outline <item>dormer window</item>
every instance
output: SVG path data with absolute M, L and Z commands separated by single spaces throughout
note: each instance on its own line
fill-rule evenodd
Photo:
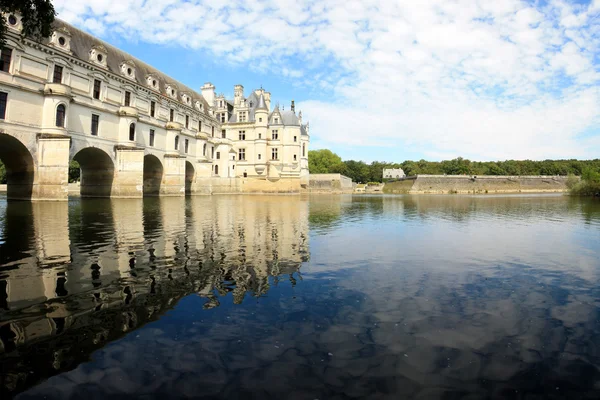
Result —
M 176 99 L 177 99 L 177 89 L 174 85 L 170 84 L 169 84 L 167 85 L 166 86 L 166 92 L 171 98 Z
M 106 68 L 107 64 L 106 65 L 107 57 L 107 51 L 105 47 L 101 45 L 96 45 L 94 46 L 93 46 L 89 53 L 89 61 L 97 65 L 99 65 Z
M 135 72 L 136 68 L 135 63 L 131 60 L 129 60 L 124 62 L 120 64 L 121 74 L 123 75 L 130 79 L 135 79 Z
M 65 27 L 61 27 L 52 33 L 50 40 L 49 45 L 64 51 L 70 52 L 70 48 L 71 34 L 69 30 Z
M 6 15 L 4 16 L 6 20 L 6 24 L 10 29 L 18 31 L 22 31 L 23 26 L 22 25 L 22 21 L 20 16 L 13 14 L 9 14 L 11 15 Z
M 146 82 L 149 87 L 153 89 L 158 91 L 159 89 L 159 85 L 158 78 L 152 74 L 150 74 L 146 76 Z

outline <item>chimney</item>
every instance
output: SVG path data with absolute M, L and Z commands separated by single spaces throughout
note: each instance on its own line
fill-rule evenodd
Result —
M 295 103 L 293 99 L 291 102 L 291 111 L 295 113 Z

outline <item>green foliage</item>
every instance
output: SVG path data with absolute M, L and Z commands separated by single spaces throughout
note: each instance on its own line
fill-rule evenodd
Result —
M 5 184 L 7 183 L 6 176 L 6 170 L 4 165 L 0 159 L 0 184 Z
M 23 36 L 27 36 L 39 41 L 43 38 L 50 36 L 52 27 L 56 14 L 55 10 L 50 0 L 0 0 L 0 11 L 8 14 L 17 13 L 22 16 L 23 30 L 22 32 Z M 0 46 L 4 46 L 6 37 L 7 26 L 5 18 L 0 18 Z
M 73 183 L 79 181 L 80 179 L 80 166 L 78 162 L 74 160 L 70 162 L 69 167 L 69 183 Z
M 418 161 L 408 160 L 401 163 L 395 163 L 374 161 L 370 164 L 360 161 L 353 160 L 341 161 L 340 157 L 328 150 L 309 151 L 309 168 L 311 173 L 340 173 L 349 177 L 355 182 L 359 183 L 372 182 L 382 182 L 383 169 L 394 168 L 402 168 L 408 177 L 420 174 L 439 175 L 508 175 L 512 176 L 535 175 L 565 176 L 571 174 L 581 177 L 586 169 L 600 175 L 600 159 L 582 161 L 578 160 L 545 160 L 541 161 L 523 160 L 490 161 L 484 162 L 472 161 L 459 157 L 455 159 L 438 162 L 427 161 L 422 159 Z M 315 154 L 317 158 L 313 159 Z
M 325 173 L 344 173 L 345 167 L 341 159 L 338 155 L 334 153 L 329 150 L 324 149 L 322 150 L 310 150 L 308 154 L 309 162 L 309 169 L 310 173 L 316 174 Z
M 588 166 L 582 168 L 581 181 L 569 187 L 571 195 L 584 196 L 591 196 L 600 197 L 600 170 L 592 168 Z M 569 185 L 570 182 L 566 183 Z

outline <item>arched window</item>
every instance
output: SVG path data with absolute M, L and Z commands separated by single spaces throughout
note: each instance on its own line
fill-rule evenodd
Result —
M 175 139 L 174 146 L 175 150 L 178 150 L 179 144 L 179 136 L 176 136 Z
M 218 175 L 219 174 L 218 165 L 215 165 L 215 175 Z
M 57 106 L 56 113 L 56 126 L 59 127 L 65 127 L 65 122 L 66 110 L 65 105 L 61 104 Z
M 129 139 L 130 141 L 134 141 L 135 139 L 135 124 L 133 123 L 131 123 L 129 129 Z

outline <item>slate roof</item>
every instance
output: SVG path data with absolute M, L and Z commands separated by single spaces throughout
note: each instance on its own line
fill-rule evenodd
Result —
M 183 92 L 187 92 L 192 98 L 192 104 L 199 100 L 204 106 L 203 114 L 212 118 L 207 112 L 209 105 L 202 95 L 178 81 L 170 77 L 142 61 L 119 49 L 75 27 L 59 19 L 55 19 L 54 25 L 54 29 L 65 28 L 71 33 L 71 51 L 75 57 L 89 63 L 89 51 L 96 45 L 101 45 L 105 47 L 107 51 L 107 66 L 109 71 L 117 75 L 121 76 L 120 67 L 121 63 L 132 60 L 135 64 L 136 74 L 135 81 L 140 85 L 154 91 L 146 84 L 146 76 L 152 74 L 159 82 L 159 93 L 171 99 L 166 93 L 165 84 L 172 84 L 176 85 L 179 95 Z M 177 102 L 185 105 L 178 96 Z M 130 78 L 122 77 L 127 80 L 131 80 Z M 46 39 L 46 44 L 50 41 Z

